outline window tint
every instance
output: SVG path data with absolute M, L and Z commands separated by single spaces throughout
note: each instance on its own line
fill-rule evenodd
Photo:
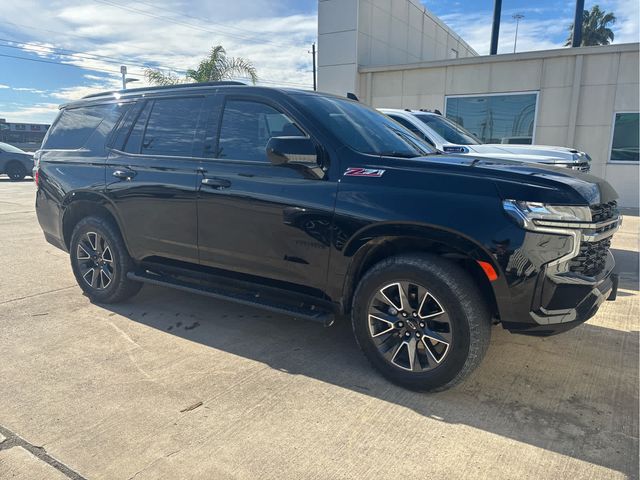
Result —
M 183 156 L 193 156 L 193 146 L 203 99 L 204 98 L 186 98 L 164 99 L 154 101 L 143 138 L 141 153 L 152 155 Z
M 258 102 L 242 100 L 228 100 L 225 105 L 221 125 L 218 152 L 218 157 L 240 160 L 259 161 L 267 162 L 266 151 L 266 145 L 271 137 L 282 136 L 304 136 L 303 132 L 298 128 L 290 118 L 268 105 Z
M 389 115 L 392 119 L 396 121 L 409 130 L 415 134 L 420 136 L 422 139 L 424 136 L 420 130 L 407 120 L 402 117 L 394 115 Z
M 511 143 L 512 138 L 519 137 L 522 143 L 531 144 L 533 139 L 533 130 L 536 113 L 536 93 L 512 94 L 482 96 L 448 97 L 446 104 L 446 116 L 475 135 L 484 143 Z
M 360 103 L 333 97 L 318 95 L 299 95 L 296 99 L 305 106 L 308 113 L 324 126 L 343 144 L 359 152 L 367 154 L 403 157 L 415 157 L 423 155 L 422 148 L 432 151 L 429 146 L 423 145 L 418 150 L 413 143 L 418 140 L 407 141 L 405 136 L 397 134 L 401 130 L 396 122 L 379 112 Z
M 640 150 L 639 146 L 640 134 L 640 113 L 616 113 L 615 118 L 612 146 L 610 160 L 613 161 L 631 161 L 638 162 L 640 159 Z
M 131 130 L 133 123 L 137 118 L 144 103 L 138 103 L 132 105 L 123 116 L 110 143 L 110 147 L 120 150 L 123 150 L 125 142 Z
M 148 101 L 140 113 L 138 115 L 134 125 L 128 137 L 124 151 L 131 153 L 140 154 L 142 139 L 153 104 L 153 101 Z
M 67 109 L 63 110 L 60 116 L 49 132 L 45 140 L 44 148 L 49 149 L 78 149 L 83 147 L 89 138 L 96 130 L 101 123 L 105 122 L 104 128 L 100 128 L 103 134 L 105 130 L 110 130 L 118 119 L 122 111 L 122 105 L 114 104 L 107 104 L 84 107 Z
M 459 145 L 476 145 L 480 143 L 472 134 L 455 123 L 445 118 L 438 115 L 416 114 L 416 117 L 424 123 L 448 142 Z

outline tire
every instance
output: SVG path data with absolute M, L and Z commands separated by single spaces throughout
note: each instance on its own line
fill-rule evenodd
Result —
M 23 180 L 28 173 L 25 167 L 21 163 L 13 161 L 7 165 L 5 169 L 8 176 L 11 181 L 15 182 Z
M 356 340 L 367 359 L 387 379 L 406 388 L 419 391 L 438 391 L 448 389 L 461 381 L 481 363 L 490 342 L 491 324 L 488 308 L 470 277 L 456 264 L 434 255 L 418 253 L 388 258 L 375 265 L 362 278 L 353 297 L 352 312 L 352 325 Z M 405 296 L 400 298 L 401 288 Z
M 84 218 L 78 222 L 73 231 L 70 244 L 70 255 L 71 265 L 78 284 L 89 298 L 96 303 L 118 303 L 137 294 L 143 284 L 127 279 L 127 273 L 134 270 L 135 264 L 129 255 L 119 230 L 110 220 L 102 217 L 91 216 Z

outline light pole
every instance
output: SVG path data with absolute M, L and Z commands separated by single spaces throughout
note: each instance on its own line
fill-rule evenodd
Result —
M 515 33 L 514 46 L 513 53 L 516 53 L 517 41 L 518 35 L 519 21 L 524 18 L 524 14 L 517 13 L 512 15 L 512 18 L 516 20 L 516 29 Z
M 127 67 L 123 65 L 124 66 L 121 66 L 120 70 L 122 77 L 122 88 L 124 91 L 127 87 L 127 84 L 133 82 L 139 81 L 138 79 L 132 78 L 128 78 L 126 77 L 127 73 Z

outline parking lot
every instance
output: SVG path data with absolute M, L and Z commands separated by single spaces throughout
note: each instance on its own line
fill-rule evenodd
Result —
M 168 478 L 321 478 L 562 478 L 589 479 L 638 477 L 638 335 L 639 331 L 638 252 L 639 216 L 630 211 L 613 243 L 621 281 L 618 301 L 606 303 L 590 322 L 563 335 L 543 339 L 512 335 L 495 326 L 490 350 L 482 366 L 463 385 L 439 394 L 418 394 L 393 386 L 376 374 L 358 350 L 346 324 L 330 328 L 163 288 L 146 286 L 136 298 L 116 306 L 92 305 L 75 284 L 66 254 L 45 243 L 34 213 L 34 183 L 12 183 L 0 176 L 0 478 L 40 478 L 135 479 Z

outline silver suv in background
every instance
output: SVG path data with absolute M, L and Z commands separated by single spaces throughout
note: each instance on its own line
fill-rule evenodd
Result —
M 476 136 L 459 125 L 438 113 L 421 110 L 397 109 L 378 109 L 402 125 L 443 153 L 468 154 L 475 157 L 517 160 L 571 168 L 575 170 L 589 172 L 591 160 L 588 154 L 571 148 L 554 146 L 514 144 L 510 143 L 494 144 L 482 144 Z

